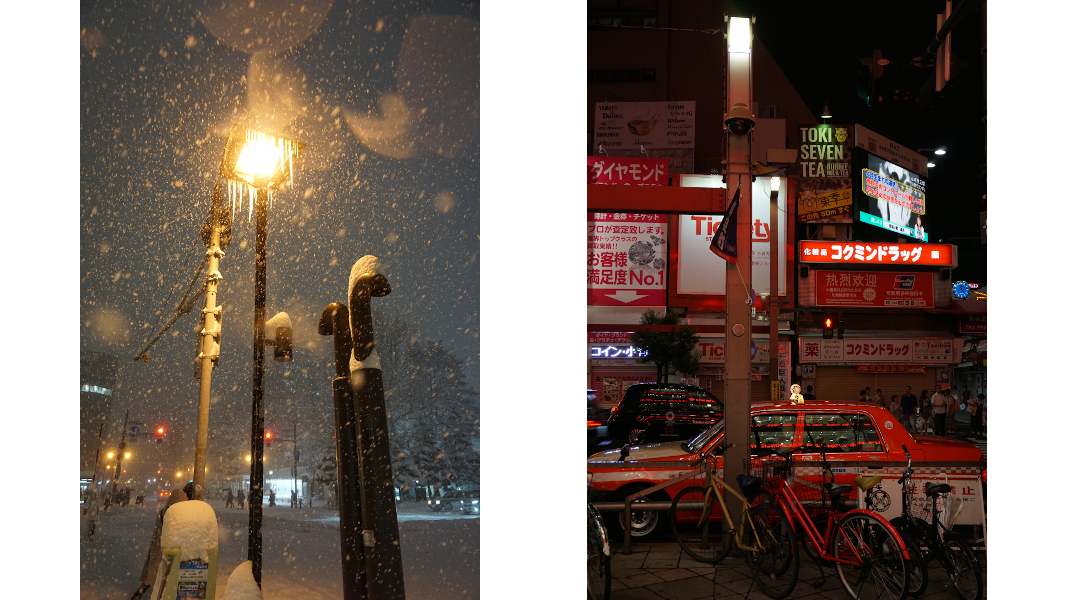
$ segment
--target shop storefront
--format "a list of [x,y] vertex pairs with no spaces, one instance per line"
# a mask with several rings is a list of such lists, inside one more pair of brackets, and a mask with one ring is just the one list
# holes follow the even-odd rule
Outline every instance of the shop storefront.
[[872,394],[881,388],[887,401],[893,394],[904,395],[907,386],[917,397],[925,388],[931,396],[938,383],[947,385],[952,383],[954,365],[958,364],[963,345],[962,338],[892,338],[882,337],[831,339],[816,337],[801,337],[799,343],[799,358],[802,389],[811,384],[817,399],[823,401],[856,401],[860,390],[870,387]]

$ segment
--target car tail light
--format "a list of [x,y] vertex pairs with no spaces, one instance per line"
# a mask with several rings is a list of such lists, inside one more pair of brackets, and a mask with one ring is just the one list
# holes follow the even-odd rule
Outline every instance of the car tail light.
[[601,423],[597,421],[589,420],[587,420],[587,426],[591,427],[594,426],[599,426]]
[[982,481],[983,483],[987,483],[987,470],[983,469],[982,472]]

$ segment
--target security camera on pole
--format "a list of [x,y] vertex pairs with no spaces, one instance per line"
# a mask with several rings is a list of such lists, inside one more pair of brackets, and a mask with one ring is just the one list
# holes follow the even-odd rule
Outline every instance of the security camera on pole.
[[[734,229],[736,235],[735,262],[727,261],[726,271],[725,443],[724,468],[729,481],[743,472],[743,462],[748,458],[751,412],[751,318],[752,296],[751,240],[752,222],[751,196],[752,190],[750,133],[756,124],[751,114],[752,19],[744,17],[727,17],[727,105],[729,112],[724,120],[727,139],[726,174],[727,198],[737,198]],[[729,507],[731,511],[740,511],[740,505]],[[723,221],[724,227],[730,212],[729,207]],[[728,497],[728,502],[737,500]]]

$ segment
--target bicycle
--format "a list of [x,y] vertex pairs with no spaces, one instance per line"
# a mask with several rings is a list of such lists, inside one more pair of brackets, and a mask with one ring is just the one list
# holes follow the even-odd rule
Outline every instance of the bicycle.
[[[697,561],[712,564],[718,563],[730,553],[734,545],[741,551],[757,585],[764,594],[777,600],[787,597],[794,589],[799,578],[799,559],[795,534],[781,509],[767,502],[754,503],[763,490],[763,482],[760,478],[739,474],[737,480],[740,492],[717,476],[714,455],[709,460],[703,452],[694,466],[703,465],[705,486],[689,486],[676,496],[669,513],[672,530],[677,541],[685,553]],[[732,514],[726,506],[723,490],[728,491],[741,502],[740,528],[736,527]],[[716,511],[721,520],[712,518]],[[713,521],[718,520],[718,527]]]
[[[804,448],[803,447],[778,451],[779,463],[768,465],[773,473],[783,473],[786,478],[774,498],[791,521],[800,525],[809,540],[822,576],[823,562],[835,565],[839,577],[847,593],[855,600],[884,599],[903,600],[908,593],[910,576],[909,553],[901,536],[884,518],[872,511],[858,508],[844,511],[840,504],[842,495],[851,490],[850,485],[825,482],[820,486],[796,477],[792,454]],[[820,532],[808,511],[809,507],[813,511],[819,510],[819,520],[825,519],[824,533]],[[824,475],[829,471],[824,445],[821,449]],[[813,586],[820,587],[826,581],[823,575]]]
[[591,600],[609,600],[611,588],[610,556],[610,549],[606,529],[600,514],[590,501],[588,503],[587,558],[587,597]]
[[[832,510],[843,515],[846,511],[842,504],[845,495],[843,492],[835,504],[827,495],[828,484],[834,485],[834,475],[826,458],[824,445],[816,444],[820,448],[822,483],[820,490],[820,504],[816,509],[810,501],[806,507],[816,530],[827,531],[829,518],[826,513]],[[922,561],[919,546],[915,539],[899,528],[895,527],[904,543],[904,547],[908,551],[910,572],[907,594],[918,598],[927,588],[928,575],[926,563]],[[882,476],[855,477],[856,487],[864,494],[864,505],[867,511],[884,512],[890,504],[890,499],[887,493],[881,489]],[[815,542],[802,531],[797,531],[800,544],[804,547],[805,552],[816,562],[822,562],[823,566],[831,566],[827,561],[821,561]]]
[[983,587],[979,562],[971,547],[963,537],[951,530],[950,515],[944,514],[944,524],[938,516],[948,504],[951,485],[944,483],[925,482],[924,491],[927,501],[916,507],[910,498],[912,487],[911,480],[913,473],[911,466],[911,456],[906,446],[902,447],[908,459],[908,463],[898,483],[902,485],[902,515],[891,520],[894,526],[918,541],[919,545],[928,549],[916,558],[926,564],[936,557],[948,574],[951,585],[963,600],[976,600],[982,597]]

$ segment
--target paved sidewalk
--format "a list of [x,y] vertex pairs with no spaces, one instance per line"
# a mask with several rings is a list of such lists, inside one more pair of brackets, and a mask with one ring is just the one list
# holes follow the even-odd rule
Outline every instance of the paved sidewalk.
[[[612,543],[611,571],[612,575],[611,599],[616,600],[696,600],[714,598],[718,600],[768,600],[755,584],[745,561],[737,556],[729,556],[716,565],[708,565],[691,560],[675,542],[634,545],[630,555],[621,555],[621,544]],[[823,567],[826,581],[820,589],[813,586],[820,576],[819,568],[805,553],[801,552],[800,578],[791,598],[848,600],[849,596],[843,588],[834,568]],[[947,588],[947,575],[935,560],[930,563],[930,583],[922,598],[956,598],[955,592]],[[983,585],[983,597],[987,597],[986,586],[986,559],[984,551],[976,551],[982,569]]]

